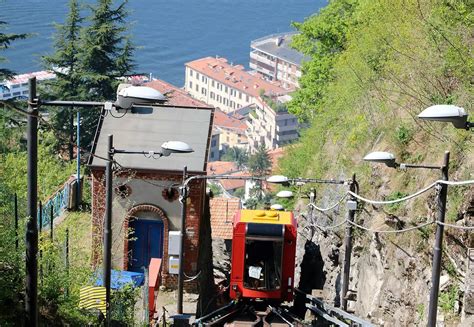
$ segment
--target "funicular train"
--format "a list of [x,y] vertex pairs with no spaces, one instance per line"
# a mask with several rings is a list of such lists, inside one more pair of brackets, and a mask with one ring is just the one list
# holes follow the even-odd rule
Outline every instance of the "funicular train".
[[269,210],[241,210],[234,216],[231,266],[230,297],[235,300],[240,299],[245,300],[260,299],[274,303],[279,303],[293,300],[293,290],[296,247],[297,225],[292,212]]

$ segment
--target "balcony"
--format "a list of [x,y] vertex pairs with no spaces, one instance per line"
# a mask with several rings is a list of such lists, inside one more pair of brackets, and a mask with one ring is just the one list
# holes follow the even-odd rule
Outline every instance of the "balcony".
[[250,51],[250,56],[251,62],[253,58],[255,61],[263,63],[271,67],[275,67],[275,62],[263,56],[258,54],[256,51],[252,51],[251,53]]

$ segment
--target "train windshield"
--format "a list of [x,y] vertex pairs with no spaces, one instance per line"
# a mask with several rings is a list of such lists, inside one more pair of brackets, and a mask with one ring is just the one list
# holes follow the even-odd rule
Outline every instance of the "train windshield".
[[280,289],[281,285],[282,253],[283,245],[282,239],[274,240],[264,240],[246,239],[245,260],[244,271],[244,287],[249,289],[264,290],[276,290]]

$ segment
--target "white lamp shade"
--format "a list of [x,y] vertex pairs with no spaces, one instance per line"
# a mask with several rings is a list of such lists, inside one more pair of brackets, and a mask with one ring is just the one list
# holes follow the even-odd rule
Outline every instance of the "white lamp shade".
[[284,207],[280,204],[274,204],[272,205],[271,205],[270,209],[271,207],[271,209],[280,211],[284,209]]
[[270,176],[267,180],[268,181],[266,182],[279,184],[288,183],[288,177],[281,175],[272,175],[274,176]]
[[144,86],[132,86],[129,84],[120,84],[117,90],[117,100],[115,104],[118,108],[127,109],[133,108],[132,107],[137,104],[152,104],[158,102],[163,102],[167,100],[165,96],[158,91],[152,88]]
[[163,156],[168,156],[172,153],[190,153],[195,151],[187,144],[187,143],[179,141],[169,141],[165,142],[161,145],[162,151]]
[[282,198],[289,198],[293,197],[293,192],[291,191],[285,190],[283,190],[279,192],[276,195],[277,197]]
[[466,124],[468,116],[464,108],[458,107],[454,105],[434,105],[429,107],[423,111],[418,115],[418,118],[428,120],[440,121],[445,122],[450,122],[457,128],[466,128]]
[[390,167],[394,167],[395,165],[395,157],[392,153],[379,151],[375,151],[377,152],[372,152],[366,155],[363,159],[365,161],[375,162],[379,163],[383,163]]

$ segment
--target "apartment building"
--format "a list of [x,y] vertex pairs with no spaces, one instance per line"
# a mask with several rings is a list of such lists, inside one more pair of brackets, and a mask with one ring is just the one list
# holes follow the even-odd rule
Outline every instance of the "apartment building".
[[206,57],[185,64],[185,89],[189,94],[195,98],[219,109],[226,113],[232,112],[239,108],[255,103],[260,95],[275,96],[286,94],[288,91],[277,84],[264,80],[261,74],[251,74],[245,71],[243,65],[235,65],[229,64],[225,58]]
[[299,138],[298,128],[299,126],[297,118],[286,110],[284,103],[291,99],[288,95],[271,99],[264,97],[259,97],[257,102],[250,113],[247,122],[247,128],[246,132],[249,145],[248,148],[251,153],[254,153],[261,144],[264,144],[266,148],[271,150],[279,148],[294,141]]
[[299,87],[298,79],[301,77],[301,63],[310,59],[310,58],[290,47],[292,38],[297,32],[274,34],[260,38],[251,42],[250,63],[250,68],[262,74],[267,79],[271,81],[279,81],[284,88],[293,89]]

